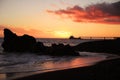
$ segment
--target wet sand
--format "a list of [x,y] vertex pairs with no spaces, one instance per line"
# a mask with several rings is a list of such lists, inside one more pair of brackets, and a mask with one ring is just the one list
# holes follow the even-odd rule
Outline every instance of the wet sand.
[[16,80],[119,80],[120,78],[120,58],[116,58],[118,59],[112,59],[103,61],[96,64],[92,66],[76,68],[61,70],[48,72],[37,74],[30,76],[25,77],[17,79],[13,79]]

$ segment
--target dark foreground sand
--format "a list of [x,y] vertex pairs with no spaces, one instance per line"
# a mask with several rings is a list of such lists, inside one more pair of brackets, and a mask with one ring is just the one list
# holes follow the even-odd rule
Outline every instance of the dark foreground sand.
[[87,67],[77,68],[62,70],[49,72],[37,74],[30,76],[22,78],[16,79],[14,80],[120,80],[120,58],[118,58],[116,59],[108,60],[100,62],[95,65]]

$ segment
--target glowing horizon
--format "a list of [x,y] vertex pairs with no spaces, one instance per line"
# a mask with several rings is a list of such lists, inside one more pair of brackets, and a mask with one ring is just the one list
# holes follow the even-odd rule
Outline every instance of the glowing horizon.
[[96,37],[120,37],[120,10],[119,12],[120,7],[118,5],[120,4],[119,0],[102,0],[104,1],[97,0],[93,1],[87,0],[71,0],[67,1],[63,0],[56,0],[58,1],[53,0],[49,1],[50,0],[35,0],[37,1],[31,0],[1,0],[0,3],[0,19],[0,37],[3,37],[3,29],[6,28],[10,29],[18,35],[28,34],[37,38],[67,38],[72,35],[76,37],[82,37],[80,36],[91,37],[89,36]]

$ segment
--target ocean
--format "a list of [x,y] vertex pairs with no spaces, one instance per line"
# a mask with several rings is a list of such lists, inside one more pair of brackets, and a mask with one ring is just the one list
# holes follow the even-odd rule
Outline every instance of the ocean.
[[[93,65],[98,62],[109,59],[113,58],[117,55],[113,55],[105,53],[100,53],[84,52],[79,52],[80,54],[80,56],[63,56],[59,57],[46,55],[38,55],[34,53],[33,54],[29,53],[20,54],[14,53],[10,53],[8,54],[4,52],[3,51],[2,47],[0,46],[0,80],[7,80],[12,79],[29,75],[34,74],[38,72],[41,73],[51,71],[66,69],[80,67],[90,66]],[[72,39],[47,39],[41,38],[43,39],[35,39],[38,41],[43,42],[45,46],[51,46],[51,44],[55,43],[57,44],[62,43],[66,45],[67,44],[71,44],[69,45],[74,46],[84,42],[90,41],[92,40],[88,40]],[[0,45],[1,45],[3,41],[3,38],[0,38]],[[11,74],[13,75],[10,75]]]

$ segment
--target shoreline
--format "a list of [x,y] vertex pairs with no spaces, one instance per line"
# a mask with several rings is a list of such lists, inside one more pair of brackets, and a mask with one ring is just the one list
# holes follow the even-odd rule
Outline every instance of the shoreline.
[[13,80],[35,80],[33,79],[37,80],[41,79],[42,80],[75,80],[75,79],[79,80],[77,79],[81,80],[79,79],[84,80],[115,80],[119,79],[120,75],[120,58],[115,58],[117,59],[112,59],[99,62],[94,65],[91,66],[81,67],[68,69],[53,71],[41,73],[38,72],[37,74],[33,74],[33,75],[20,78],[16,79]]
[[[100,64],[98,63],[103,64],[103,66],[107,64],[107,65],[111,64],[113,64],[114,60],[115,61],[118,63],[119,63],[120,63],[120,61],[118,62],[118,58],[119,60],[120,58],[120,56],[118,56],[114,54],[103,53],[101,54],[105,54],[107,55],[105,60],[98,62],[96,62],[88,66],[78,67],[80,66],[74,66],[69,68],[55,69],[48,70],[44,71],[31,71],[33,72],[29,71],[31,72],[13,73],[3,74],[3,77],[7,76],[6,77],[6,79],[5,78],[1,80],[32,80],[34,79],[32,78],[36,78],[37,80],[40,78],[41,79],[46,80],[46,78],[44,79],[44,77],[49,77],[48,78],[52,76],[53,77],[49,79],[56,80],[56,79],[59,80],[56,78],[59,78],[59,75],[65,76],[67,75],[68,77],[68,75],[75,76],[77,78],[77,79],[81,79],[81,77],[79,78],[76,76],[74,75],[78,75],[79,73],[79,76],[82,76],[82,72],[85,76],[88,76],[84,74],[88,74],[95,73],[98,75],[100,73],[96,73],[98,72],[102,69],[100,68],[102,67],[98,66],[96,72],[89,72],[88,70],[90,69],[92,71],[96,69],[95,65],[96,66]],[[54,77],[54,73],[56,75],[57,73],[57,77]],[[66,78],[67,77],[61,79],[60,77],[61,80],[65,80]],[[88,79],[86,79],[82,78],[82,80],[90,80]],[[70,78],[72,79],[67,79],[70,80],[74,80],[74,78]],[[36,77],[36,75],[39,75],[38,79]],[[71,75],[70,73],[74,73],[74,74]],[[77,74],[76,71],[76,70],[78,70]],[[95,52],[94,56],[96,54]],[[40,76],[45,76],[43,77]],[[91,79],[92,77],[89,78]],[[120,71],[119,69],[118,71]],[[30,77],[31,79],[29,79]],[[99,80],[98,78],[97,80]],[[109,61],[109,64],[108,63]],[[109,69],[109,66],[108,67]],[[69,71],[71,72],[68,72]],[[74,72],[75,70],[75,73]],[[12,76],[13,75],[15,76]]]
[[[120,77],[120,59],[119,55],[117,58],[117,55],[112,58],[111,55],[115,55],[116,54],[111,54],[107,53],[108,55],[108,57],[106,57],[107,59],[103,61],[98,62],[91,66],[81,67],[74,68],[61,70],[51,71],[41,73],[38,71],[33,74],[32,72],[31,75],[28,75],[23,77],[23,76],[18,78],[18,77],[16,78],[1,79],[3,80],[35,80],[33,79],[37,80],[41,80],[39,79],[44,80],[76,80],[74,79],[81,80],[118,80]],[[12,73],[8,74],[11,75],[12,75]],[[18,75],[20,74],[15,74]],[[4,78],[4,75],[3,76]]]

